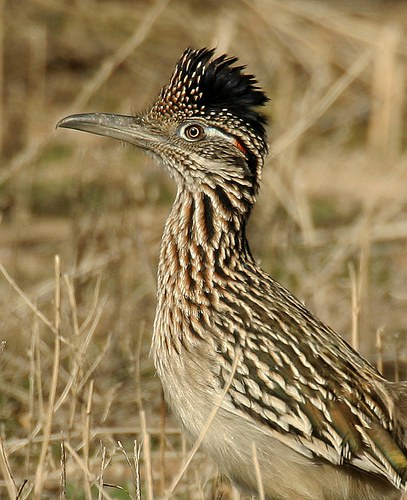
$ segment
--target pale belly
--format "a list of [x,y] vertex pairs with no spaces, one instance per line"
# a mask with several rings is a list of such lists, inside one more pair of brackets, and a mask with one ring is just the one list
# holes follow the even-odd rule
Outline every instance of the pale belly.
[[[266,498],[272,500],[392,500],[401,499],[401,494],[386,481],[344,466],[334,466],[322,461],[317,462],[295,451],[274,435],[272,430],[251,420],[233,408],[230,402],[225,398],[205,434],[202,445],[204,451],[232,481],[243,490],[256,496],[259,490],[253,448],[256,447],[257,461]],[[159,361],[157,367],[163,386],[167,401],[193,444],[207,424],[210,414],[221,398],[222,392],[217,385],[212,373],[204,369],[205,363],[194,363],[189,356],[188,361],[173,358]]]

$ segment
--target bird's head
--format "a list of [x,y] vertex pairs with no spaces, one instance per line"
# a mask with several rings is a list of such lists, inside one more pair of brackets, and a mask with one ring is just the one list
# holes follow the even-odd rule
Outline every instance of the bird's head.
[[267,101],[265,94],[260,90],[254,77],[243,73],[244,67],[235,65],[237,58],[223,55],[214,59],[214,50],[204,49],[198,50],[186,49],[176,66],[169,82],[162,90],[158,98],[148,111],[137,116],[96,113],[72,115],[60,120],[58,126],[116,138],[135,145],[148,151],[166,166],[180,188],[190,190],[199,190],[204,186],[236,189],[246,191],[248,197],[255,195],[257,190],[264,158],[267,148],[264,116],[256,109]]

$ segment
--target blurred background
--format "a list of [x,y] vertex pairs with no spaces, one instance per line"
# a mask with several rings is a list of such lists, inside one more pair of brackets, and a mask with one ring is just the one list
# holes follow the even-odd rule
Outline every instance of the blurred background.
[[[144,498],[161,498],[178,472],[189,448],[162,401],[160,386],[148,355],[155,304],[155,276],[162,228],[174,197],[175,187],[159,168],[133,148],[108,139],[55,128],[57,121],[71,112],[102,111],[129,114],[149,107],[185,48],[209,46],[238,57],[271,98],[266,107],[271,152],[264,171],[261,195],[248,227],[251,246],[262,267],[304,301],[310,309],[356,347],[390,379],[407,378],[407,160],[406,149],[407,3],[402,1],[216,0],[120,0],[0,0],[0,341],[6,341],[0,359],[0,498],[137,498],[138,470]],[[170,496],[174,498],[238,498],[200,453]]]

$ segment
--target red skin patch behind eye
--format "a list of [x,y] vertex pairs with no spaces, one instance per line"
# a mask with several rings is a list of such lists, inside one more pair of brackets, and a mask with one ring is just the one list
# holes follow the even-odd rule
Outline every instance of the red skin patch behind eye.
[[244,154],[246,155],[247,151],[243,144],[239,141],[240,140],[235,139],[234,143],[237,148]]

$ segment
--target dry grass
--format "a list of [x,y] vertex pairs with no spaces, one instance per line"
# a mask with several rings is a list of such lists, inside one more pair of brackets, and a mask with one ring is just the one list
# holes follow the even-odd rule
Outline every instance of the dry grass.
[[[162,402],[161,390],[148,355],[155,298],[155,274],[161,230],[174,193],[173,183],[132,149],[88,135],[53,130],[58,119],[72,112],[111,111],[127,113],[147,106],[164,82],[185,46],[214,46],[240,56],[271,97],[266,113],[273,117],[270,133],[273,155],[265,168],[262,192],[249,228],[253,251],[268,271],[302,298],[318,315],[356,345],[391,378],[406,377],[407,235],[407,196],[406,113],[407,7],[404,2],[367,1],[346,2],[278,0],[207,2],[174,0],[54,2],[48,0],[0,1],[0,203],[1,215],[0,280],[1,341],[8,343],[0,356],[0,498],[141,498],[162,498],[187,458],[188,447]],[[198,452],[170,498],[239,497],[216,479],[215,469]]]

